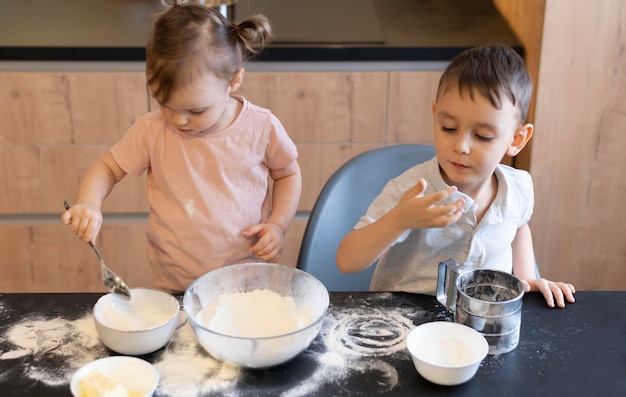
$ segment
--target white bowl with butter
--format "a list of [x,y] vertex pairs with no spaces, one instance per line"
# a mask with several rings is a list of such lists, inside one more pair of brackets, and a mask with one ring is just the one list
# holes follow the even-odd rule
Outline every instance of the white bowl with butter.
[[152,397],[159,383],[159,375],[154,366],[144,360],[135,357],[121,356],[112,356],[93,361],[80,368],[71,379],[70,386],[71,393],[75,397],[98,397],[102,396],[115,397],[127,396],[132,397]]

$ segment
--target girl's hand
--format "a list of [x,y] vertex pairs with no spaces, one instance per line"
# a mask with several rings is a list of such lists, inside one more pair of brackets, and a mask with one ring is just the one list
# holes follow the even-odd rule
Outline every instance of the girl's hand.
[[77,203],[64,212],[61,217],[62,222],[67,225],[71,225],[71,229],[79,238],[85,242],[89,242],[90,241],[94,243],[102,225],[103,217],[101,212],[99,206],[91,203]]
[[284,248],[284,237],[282,229],[277,225],[273,223],[266,223],[262,224],[258,224],[247,228],[243,233],[244,237],[249,238],[258,238],[257,242],[250,250],[256,257],[267,262],[276,262],[280,257]]
[[569,303],[574,303],[575,301],[574,295],[575,289],[573,285],[568,283],[551,281],[541,278],[542,279],[528,280],[521,280],[525,288],[526,292],[533,291],[541,292],[545,299],[549,307],[554,308],[556,304],[560,308],[565,308],[565,299]]

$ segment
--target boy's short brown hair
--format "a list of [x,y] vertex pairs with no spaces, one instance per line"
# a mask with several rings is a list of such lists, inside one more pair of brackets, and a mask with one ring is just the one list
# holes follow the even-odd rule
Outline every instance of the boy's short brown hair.
[[521,56],[510,46],[502,45],[489,45],[475,47],[465,51],[456,56],[445,70],[440,79],[437,94],[437,98],[452,87],[456,87],[461,95],[467,94],[473,99],[476,92],[489,100],[495,108],[500,109],[503,97],[508,98],[518,110],[520,124],[525,123],[532,93],[532,82]]

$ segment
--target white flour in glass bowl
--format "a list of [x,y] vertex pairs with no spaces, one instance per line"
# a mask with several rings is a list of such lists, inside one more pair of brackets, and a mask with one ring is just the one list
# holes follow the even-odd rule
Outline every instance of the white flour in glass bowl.
[[260,338],[288,334],[301,328],[312,322],[312,314],[307,310],[299,310],[293,298],[289,296],[283,296],[266,288],[245,292],[238,292],[220,295],[217,299],[198,313],[197,318],[198,322],[205,327],[215,332],[225,335],[250,338]]

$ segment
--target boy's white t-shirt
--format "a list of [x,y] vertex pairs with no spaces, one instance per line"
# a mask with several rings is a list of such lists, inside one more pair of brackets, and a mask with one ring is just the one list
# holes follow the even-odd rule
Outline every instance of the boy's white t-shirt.
[[[459,221],[444,228],[412,229],[406,232],[382,255],[375,270],[370,289],[374,291],[402,291],[434,295],[437,282],[438,264],[448,259],[470,266],[512,272],[512,243],[519,227],[528,222],[532,214],[534,203],[534,196],[531,176],[528,172],[500,164],[495,171],[498,182],[498,190],[495,198],[479,225],[476,221],[476,212],[477,206],[469,196],[457,191],[442,202],[447,205],[461,198],[465,199],[464,212]],[[449,186],[443,181],[436,157],[424,163],[416,166],[388,182],[381,193],[372,203],[365,214],[356,225],[355,230],[372,223],[397,205],[403,193],[423,177],[428,184],[425,195],[444,189]]]
[[269,171],[287,166],[297,159],[297,149],[279,121],[269,110],[258,107],[241,97],[234,97],[243,103],[242,109],[234,123],[222,131],[202,137],[184,135],[165,120],[160,111],[152,112],[141,117],[111,150],[114,158],[125,172],[136,177],[147,171],[147,192],[150,210],[147,226],[148,258],[152,266],[155,287],[173,291],[184,291],[191,282],[206,272],[226,265],[257,260],[249,251],[256,240],[243,238],[244,228],[266,221],[270,211],[269,192]]

